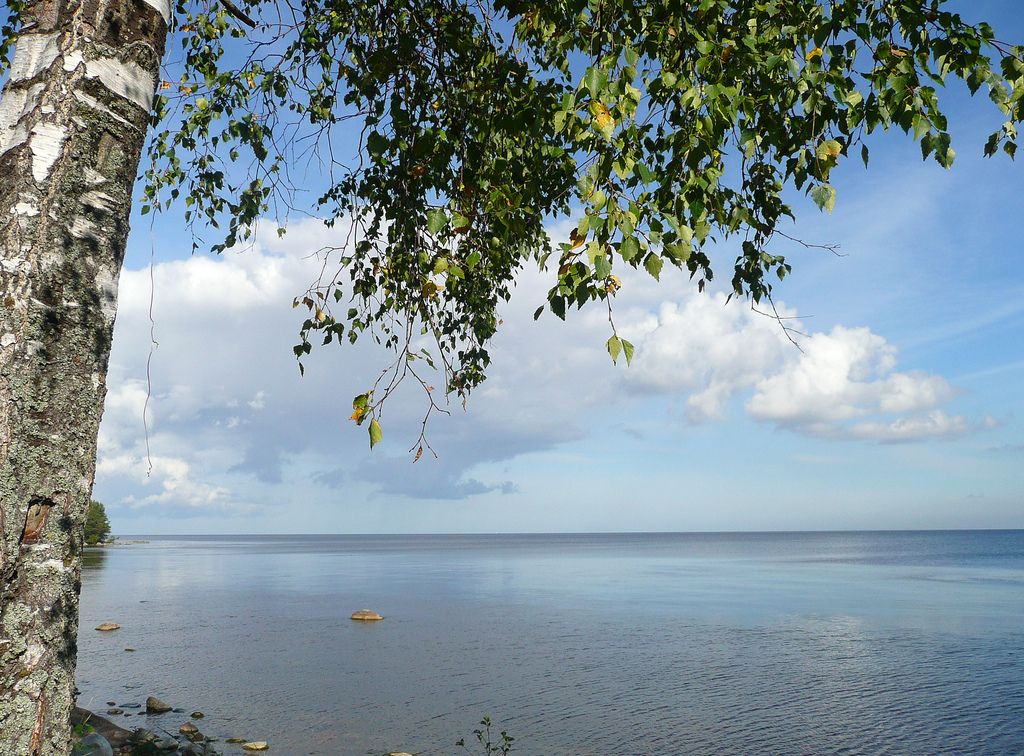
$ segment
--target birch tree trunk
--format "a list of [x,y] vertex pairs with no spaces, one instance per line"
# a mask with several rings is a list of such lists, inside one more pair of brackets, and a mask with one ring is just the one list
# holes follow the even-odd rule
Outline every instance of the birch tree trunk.
[[0,352],[0,646],[0,753],[35,756],[69,753],[77,637],[81,549],[95,469],[97,435],[105,393],[105,381],[116,306],[117,283],[125,249],[133,187],[146,134],[165,41],[170,8],[168,0],[40,0],[26,7],[8,82],[0,100]]

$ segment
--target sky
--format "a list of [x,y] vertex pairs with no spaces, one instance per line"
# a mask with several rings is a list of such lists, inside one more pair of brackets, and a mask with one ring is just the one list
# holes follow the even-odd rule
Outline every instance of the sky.
[[[780,242],[794,273],[774,289],[778,310],[799,333],[792,344],[776,321],[733,299],[717,284],[701,295],[685,276],[666,267],[659,283],[643,272],[625,274],[615,305],[616,326],[637,347],[632,366],[614,365],[605,350],[608,314],[598,306],[572,313],[564,324],[548,312],[533,320],[554,275],[530,271],[521,276],[492,345],[490,378],[468,400],[430,418],[426,434],[436,452],[412,461],[426,403],[414,389],[400,393],[384,408],[384,440],[371,452],[366,430],[349,421],[352,397],[369,388],[389,356],[371,345],[314,347],[301,377],[293,353],[304,311],[291,306],[317,276],[317,250],[342,236],[314,218],[293,218],[283,239],[263,225],[252,244],[220,254],[195,253],[178,215],[135,217],[122,277],[94,493],[120,534],[696,531],[1024,527],[1024,258],[1019,230],[1024,174],[1006,155],[984,160],[981,146],[1002,121],[983,93],[973,100],[953,87],[946,105],[958,157],[951,171],[921,160],[919,147],[902,133],[872,138],[870,168],[851,158],[832,173],[839,196],[834,214],[821,214],[805,196],[791,195],[798,221],[784,231],[807,242],[838,245],[837,253]],[[1001,38],[1024,39],[1024,23],[1011,3],[989,3]],[[723,284],[727,284],[736,246],[730,240],[711,251]],[[552,223],[552,237],[567,236],[569,225]]]

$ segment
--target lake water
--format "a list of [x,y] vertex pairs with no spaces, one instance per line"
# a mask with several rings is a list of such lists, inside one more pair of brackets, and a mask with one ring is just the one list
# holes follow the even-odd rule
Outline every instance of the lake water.
[[[516,751],[524,756],[766,756],[840,754],[1024,754],[1024,531],[936,532],[426,536],[151,537],[148,544],[87,551],[83,571],[78,676],[81,705],[98,710],[155,695],[173,705],[207,713],[200,725],[229,755],[242,752],[222,739],[236,737],[269,741],[272,755],[352,756],[400,751],[435,756],[459,752],[454,743],[486,716],[516,737]],[[124,718],[121,724],[176,731],[188,713]],[[386,616],[378,623],[353,623],[348,615],[364,607]],[[117,621],[122,629],[105,634],[92,629],[102,621]]]

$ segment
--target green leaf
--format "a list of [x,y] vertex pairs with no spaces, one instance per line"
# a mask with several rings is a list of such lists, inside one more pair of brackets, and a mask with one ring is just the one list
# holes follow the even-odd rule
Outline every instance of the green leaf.
[[635,351],[634,346],[631,342],[622,339],[622,345],[628,366],[630,365]]
[[370,449],[372,449],[382,438],[382,431],[381,427],[376,419],[372,419],[369,426]]
[[661,258],[654,253],[650,253],[646,258],[644,262],[644,267],[656,280],[660,280],[660,273],[663,266],[663,262]]
[[606,255],[604,254],[600,254],[595,257],[594,264],[597,279],[603,281],[611,274],[611,265]]
[[828,184],[822,184],[811,190],[810,194],[819,209],[825,209],[831,214],[835,206],[836,198],[836,190]]
[[617,364],[617,360],[622,348],[622,343],[617,336],[614,335],[607,341],[606,346],[608,351],[614,363]]
[[427,229],[432,234],[436,234],[447,224],[447,216],[443,209],[433,209],[427,212]]
[[917,140],[930,131],[931,125],[927,118],[923,117],[921,114],[915,114],[913,121],[914,140]]
[[550,301],[550,306],[553,313],[562,320],[564,321],[566,316],[566,303],[564,298],[560,296],[555,296]]
[[597,100],[601,91],[607,86],[608,80],[608,74],[603,70],[590,65],[586,71],[584,77],[584,83],[588,90],[592,99]]
[[620,254],[625,261],[630,261],[639,253],[640,248],[639,242],[636,236],[629,236],[624,238],[620,247]]

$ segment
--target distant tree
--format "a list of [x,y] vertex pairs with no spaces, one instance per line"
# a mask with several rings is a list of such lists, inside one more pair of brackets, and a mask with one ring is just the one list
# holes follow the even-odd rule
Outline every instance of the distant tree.
[[85,540],[88,545],[94,545],[98,543],[108,541],[110,534],[110,524],[105,512],[105,508],[103,504],[91,499],[85,527]]

